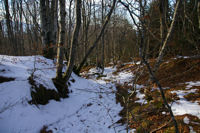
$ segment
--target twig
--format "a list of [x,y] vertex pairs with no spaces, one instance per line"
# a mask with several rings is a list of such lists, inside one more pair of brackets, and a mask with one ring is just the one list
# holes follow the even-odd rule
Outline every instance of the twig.
[[151,133],[155,133],[165,127],[170,123],[172,122],[172,119],[169,120],[171,121],[169,121],[166,123],[165,123],[158,128],[157,129],[153,129],[153,130],[149,132]]

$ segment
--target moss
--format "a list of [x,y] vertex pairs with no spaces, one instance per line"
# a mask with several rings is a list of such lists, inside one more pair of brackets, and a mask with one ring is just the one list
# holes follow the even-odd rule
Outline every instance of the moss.
[[164,133],[171,133],[175,132],[175,131],[174,127],[167,127],[169,128],[165,129]]
[[151,122],[147,120],[143,120],[145,121],[142,121],[141,126],[146,130],[148,130],[150,126]]
[[39,87],[36,85],[35,80],[31,77],[29,77],[28,80],[31,85],[31,94],[32,100],[29,101],[30,104],[37,104],[35,105],[40,104],[44,105],[46,104],[50,101],[48,100],[54,100],[59,101],[62,96],[61,97],[60,93],[54,90],[49,89],[40,84]]
[[153,104],[157,109],[158,107],[158,109],[163,107],[164,105],[162,101],[155,101],[157,102],[153,102]]
[[[60,97],[65,98],[69,97],[68,96],[69,90],[68,89],[68,85],[67,87],[66,83],[64,79],[58,79],[54,78],[52,79],[54,84],[58,91]],[[68,82],[69,84],[71,83],[69,82]]]
[[136,133],[148,133],[147,129],[146,131],[142,126],[140,126],[136,128]]

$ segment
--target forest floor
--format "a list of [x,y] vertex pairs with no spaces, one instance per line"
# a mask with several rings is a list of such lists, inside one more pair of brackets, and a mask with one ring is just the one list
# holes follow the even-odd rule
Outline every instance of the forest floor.
[[[34,56],[22,57],[6,56],[0,55],[0,132],[9,133],[19,133],[23,132],[32,133],[40,132],[43,133],[47,132],[60,133],[125,133],[127,128],[127,121],[129,124],[128,128],[129,132],[174,132],[173,126],[168,112],[164,106],[157,86],[153,83],[149,82],[148,73],[145,66],[140,65],[140,61],[136,58],[134,62],[124,63],[120,63],[114,67],[110,66],[106,67],[104,73],[100,76],[98,69],[91,67],[86,67],[79,77],[73,74],[70,80],[69,90],[71,91],[69,98],[61,99],[60,101],[50,100],[48,104],[44,105],[34,104],[30,104],[31,96],[31,89],[33,89],[29,83],[28,79],[32,74],[37,86],[43,85],[50,90],[56,90],[51,79],[55,77],[55,63],[51,60],[46,59],[41,56]],[[188,133],[193,132],[200,133],[200,60],[187,57],[178,57],[165,60],[158,71],[157,76],[163,87],[168,101],[177,119],[180,131]],[[133,79],[137,79],[137,83],[133,85]],[[151,66],[155,61],[151,60]],[[127,106],[129,110],[127,112]]]
[[[116,96],[118,102],[124,107],[120,114],[123,118],[118,122],[123,123],[129,123],[129,127],[132,131],[143,132],[162,132],[173,133],[174,131],[173,123],[170,116],[168,111],[165,107],[162,100],[159,90],[155,83],[152,83],[149,79],[149,75],[147,70],[145,66],[140,65],[140,61],[137,59],[135,59],[139,61],[122,64],[121,62],[114,68],[112,73],[109,73],[104,76],[95,78],[98,80],[102,80],[116,84],[117,91]],[[178,123],[179,128],[181,133],[200,133],[200,67],[200,60],[190,57],[177,57],[175,58],[165,59],[161,66],[156,75],[164,89],[165,95]],[[91,76],[95,73],[93,69],[90,69],[85,75],[85,77],[95,79]],[[155,60],[150,60],[150,65],[153,66]],[[109,67],[104,70],[107,71]],[[133,79],[135,83],[133,86]]]

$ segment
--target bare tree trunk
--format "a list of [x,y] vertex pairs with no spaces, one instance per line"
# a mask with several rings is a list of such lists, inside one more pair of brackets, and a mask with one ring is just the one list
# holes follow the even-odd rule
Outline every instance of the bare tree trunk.
[[73,70],[74,66],[75,57],[76,53],[76,49],[78,44],[78,41],[79,31],[81,27],[81,0],[75,0],[76,14],[76,21],[75,28],[73,34],[71,45],[69,57],[70,57],[68,62],[67,69],[64,75],[64,78],[65,82],[68,82],[69,79]]
[[[158,80],[154,74],[149,64],[146,60],[146,58],[145,60],[146,54],[145,56],[146,52],[142,52],[142,50],[146,51],[145,40],[145,30],[144,30],[145,28],[143,20],[141,23],[142,28],[140,32],[141,33],[140,46],[140,56],[142,60],[147,67],[148,70],[151,77],[151,80],[157,84],[161,94],[164,104],[167,108],[170,114],[173,121],[176,133],[179,133],[179,131],[177,123],[172,111],[170,106],[169,105],[167,101],[162,87]],[[169,31],[165,40],[167,40],[171,32],[170,30],[170,33]],[[173,24],[174,22],[172,22],[170,29],[172,30]],[[144,16],[144,10],[142,10],[142,16]],[[173,17],[174,19],[172,20],[174,21],[175,17]],[[178,5],[176,8],[177,10]],[[142,3],[139,4],[142,5]],[[179,4],[178,2],[177,5]],[[176,10],[174,11],[176,12]],[[175,16],[176,16],[176,15],[173,15]],[[175,14],[177,13],[174,13]]]
[[145,61],[145,57],[142,57],[143,62],[144,62],[147,67],[150,74],[152,78],[151,78],[153,82],[155,82],[159,89],[164,103],[167,108],[169,112],[171,117],[174,124],[175,130],[176,133],[179,133],[178,125],[171,109],[171,108],[167,102],[167,100],[166,100],[164,92],[162,87],[160,83],[156,77],[155,76],[150,66],[146,60]]
[[[101,41],[102,46],[101,49],[102,47],[101,51],[102,49],[101,54],[101,74],[103,74],[104,70],[104,46],[105,44],[104,45],[105,41],[104,37],[105,39],[104,35],[104,31],[103,31],[101,40],[102,42]],[[104,0],[102,0],[101,4],[102,2],[102,12],[101,13],[102,17],[101,15],[102,19],[101,17],[102,21],[101,19],[102,23],[102,27],[104,23],[104,7],[105,9],[104,4]]]
[[42,45],[43,51],[47,49],[48,40],[47,39],[47,20],[46,11],[47,13],[46,4],[46,0],[40,0],[40,14],[41,28],[42,32],[41,30],[42,40]]
[[14,40],[15,44],[15,51],[16,55],[19,55],[20,51],[19,45],[17,44],[19,44],[17,36],[18,28],[18,22],[16,18],[18,18],[15,16],[17,15],[16,12],[15,2],[16,4],[15,0],[12,0],[11,2],[12,16],[12,22],[11,22],[13,29],[13,38],[12,39]]
[[60,17],[59,24],[59,39],[57,51],[57,66],[56,75],[56,79],[62,79],[62,74],[63,64],[64,52],[65,36],[65,19],[66,15],[65,6],[65,0],[59,0],[60,14],[59,12]]
[[101,36],[102,36],[105,29],[109,21],[113,11],[115,7],[116,3],[117,0],[113,0],[113,3],[109,12],[105,20],[105,22],[97,38],[94,42],[92,46],[90,47],[85,56],[78,67],[77,72],[78,73],[79,73],[86,61],[88,57],[91,53],[93,50],[97,45],[101,38]]
[[199,28],[200,30],[200,0],[198,0],[198,4],[197,8],[198,18]]
[[57,29],[58,12],[58,0],[52,0],[51,3],[51,7],[50,12],[49,10],[51,16],[48,18],[50,18],[49,21],[50,25],[49,23],[49,29],[48,27],[49,31],[49,35],[50,33],[49,38],[49,44],[50,42],[49,46],[50,44],[49,52],[54,55],[51,56],[54,57],[55,53],[55,49],[54,47],[56,46],[57,38],[57,31],[58,27]]
[[[40,17],[41,25],[42,33],[41,31],[42,36],[43,52],[44,56],[48,58],[53,58],[54,56],[54,52],[53,47],[55,46],[52,44],[56,42],[57,26],[57,0],[52,0],[51,2],[51,6],[50,8],[50,4],[49,0],[40,0]],[[50,17],[47,15],[51,15]]]
[[[97,43],[96,50],[96,68],[98,69],[100,65],[99,60],[99,48]],[[94,9],[93,13],[94,12],[93,16],[94,20],[94,31],[98,30],[97,29],[97,21],[96,14],[96,10],[97,9],[93,8]],[[97,39],[97,32],[95,32],[95,39]],[[94,6],[96,4],[95,1],[96,0],[93,0]]]
[[175,10],[173,16],[172,21],[170,25],[170,27],[167,33],[167,35],[164,40],[162,44],[162,46],[158,56],[157,59],[156,63],[155,63],[153,71],[156,72],[158,69],[162,61],[162,60],[164,53],[165,48],[167,44],[169,38],[172,32],[174,25],[177,13],[178,8],[179,6],[180,0],[178,0],[176,4]]
[[67,44],[65,52],[66,59],[68,60],[69,53],[69,49],[71,42],[71,38],[72,24],[72,6],[73,0],[70,0],[69,11],[69,20],[68,29],[68,33]]
[[[139,48],[139,54],[144,64],[146,65],[150,75],[152,77],[151,80],[156,83],[160,91],[163,101],[169,112],[174,124],[175,130],[176,133],[179,133],[179,131],[177,123],[172,111],[171,108],[167,102],[163,89],[160,83],[154,74],[154,73],[151,68],[149,64],[146,60],[145,58],[146,56],[144,51],[143,53],[145,43],[144,40],[145,40],[145,36],[143,35],[145,35],[144,28],[145,28],[144,21],[139,20],[141,21],[141,26],[140,26],[136,24],[137,27],[139,32],[140,37]],[[124,3],[120,1],[120,3],[121,3],[126,7],[129,12],[129,14],[130,14],[133,21],[135,24],[135,20],[133,16],[132,17],[132,13],[128,6]],[[142,9],[141,8],[143,9],[143,6],[142,2],[140,0],[140,9]],[[141,12],[141,16],[144,16],[144,10],[142,10],[139,11]],[[175,12],[173,18],[174,20],[175,18],[176,14]],[[172,24],[171,22],[171,26],[170,28],[172,31],[172,28],[171,28],[174,22]],[[176,8],[177,10],[178,4],[177,2]],[[166,36],[165,40],[169,39]],[[179,2],[181,0],[177,1]],[[169,29],[170,33],[171,33],[171,32]],[[176,12],[176,10],[174,11]]]
[[12,27],[12,23],[10,14],[8,0],[5,0],[4,2],[6,13],[6,23],[8,34],[8,36],[11,47],[10,52],[11,50],[11,54],[16,55],[18,54],[15,52],[16,48],[16,46],[13,39],[14,39],[14,36]]
[[116,26],[115,21],[116,21],[115,18],[116,13],[114,9],[114,18],[112,26],[112,55],[111,53],[112,57],[113,67],[115,66],[117,61],[116,60],[116,42],[115,39],[116,41],[115,36],[115,31],[116,27],[115,24]]
[[20,49],[21,53],[19,54],[24,55],[25,54],[24,45],[24,40],[23,27],[23,7],[22,0],[20,0],[18,4],[18,7],[20,19],[20,47],[21,51]]

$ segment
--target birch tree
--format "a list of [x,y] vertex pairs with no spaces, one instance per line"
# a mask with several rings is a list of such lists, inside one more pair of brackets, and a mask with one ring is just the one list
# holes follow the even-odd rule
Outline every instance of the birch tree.
[[97,37],[97,38],[93,43],[92,45],[88,50],[86,54],[83,58],[81,62],[76,71],[78,73],[79,73],[83,66],[86,62],[87,59],[91,53],[98,44],[99,40],[100,41],[103,34],[106,28],[107,24],[108,24],[110,19],[115,7],[117,0],[113,0],[113,2],[109,12],[106,17],[103,25],[100,32]]
[[65,6],[65,0],[59,0],[59,5],[60,9],[59,16],[60,20],[59,21],[59,38],[57,52],[57,65],[56,78],[58,79],[62,79],[62,74],[63,64],[64,52],[65,36],[65,23],[66,25],[65,20],[66,15]]
[[79,29],[80,31],[81,25],[81,0],[75,0],[76,17],[75,27],[73,33],[73,35],[70,48],[69,58],[67,66],[67,69],[65,73],[64,74],[64,81],[67,82],[69,81],[67,80],[69,80],[74,67],[74,63],[76,54],[76,50],[78,43]]

